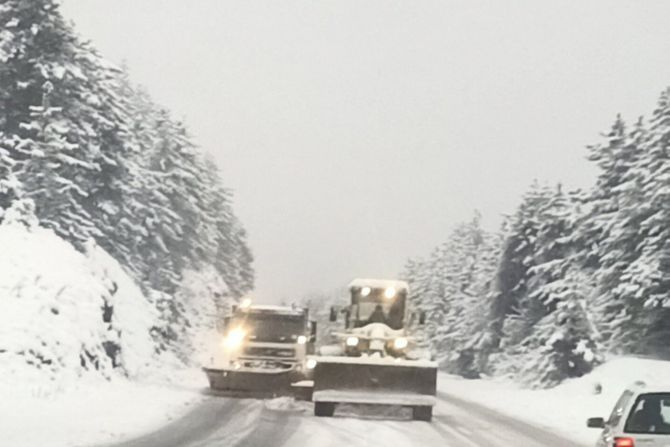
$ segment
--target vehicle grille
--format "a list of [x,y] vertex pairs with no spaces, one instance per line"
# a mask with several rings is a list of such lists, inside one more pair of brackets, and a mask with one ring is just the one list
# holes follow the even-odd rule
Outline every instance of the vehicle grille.
[[257,357],[265,357],[286,358],[290,358],[295,357],[295,349],[289,348],[262,347],[261,347],[247,347],[244,351],[245,355]]

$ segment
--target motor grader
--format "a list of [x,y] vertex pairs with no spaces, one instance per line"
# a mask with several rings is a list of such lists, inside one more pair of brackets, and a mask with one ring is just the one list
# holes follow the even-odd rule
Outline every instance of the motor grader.
[[409,288],[406,282],[394,280],[356,279],[349,284],[351,299],[350,304],[342,308],[331,308],[330,321],[343,320],[344,326],[343,330],[333,333],[339,344],[321,347],[320,355],[308,358],[307,364],[313,371],[313,390],[314,412],[316,416],[332,416],[338,404],[366,404],[411,407],[413,419],[427,421],[432,420],[432,409],[435,403],[437,372],[437,365],[426,350],[420,349],[416,332],[425,321],[425,314],[407,310]]

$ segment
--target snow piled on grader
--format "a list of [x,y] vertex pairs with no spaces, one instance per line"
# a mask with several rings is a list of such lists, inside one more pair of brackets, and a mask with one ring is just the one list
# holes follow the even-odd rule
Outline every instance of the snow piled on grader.
[[88,373],[109,378],[114,375],[134,376],[156,359],[151,333],[158,316],[137,285],[111,256],[93,242],[87,244],[83,253],[47,229],[37,226],[30,201],[17,201],[4,215],[0,230],[0,245],[2,252],[0,259],[0,383],[58,389],[67,387],[66,383]]

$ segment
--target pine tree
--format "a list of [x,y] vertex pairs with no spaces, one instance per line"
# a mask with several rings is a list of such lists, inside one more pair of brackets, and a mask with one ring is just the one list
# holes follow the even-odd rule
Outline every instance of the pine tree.
[[640,195],[641,190],[642,172],[636,167],[644,157],[643,150],[646,133],[642,121],[638,122],[632,131],[628,132],[622,117],[618,116],[606,138],[606,143],[590,147],[590,160],[596,162],[600,170],[595,186],[584,197],[584,211],[579,218],[575,231],[575,244],[581,247],[576,261],[593,276],[595,287],[592,306],[596,309],[599,343],[605,347],[617,344],[615,333],[617,328],[630,323],[627,301],[617,290],[624,272],[637,256],[640,218],[639,208],[645,206]]
[[53,87],[48,80],[44,86],[42,105],[31,107],[31,121],[22,125],[24,137],[19,139],[14,149],[20,156],[20,160],[16,165],[16,172],[25,192],[25,196],[30,198],[36,203],[38,215],[42,224],[54,229],[56,233],[72,241],[83,242],[91,236],[99,234],[91,216],[82,206],[82,202],[88,195],[86,182],[82,174],[87,171],[95,171],[95,165],[84,159],[77,145],[68,141],[68,123],[61,118],[62,110],[51,106],[49,98]]
[[246,241],[246,232],[232,210],[232,194],[220,185],[220,173],[213,162],[207,161],[204,173],[207,177],[210,186],[207,197],[207,209],[209,210],[214,232],[211,237],[214,241],[213,263],[228,285],[233,296],[241,297],[253,288],[254,272],[252,267],[253,257]]
[[[590,321],[584,312],[578,323],[571,324],[577,318],[576,309],[584,307],[584,295],[577,294],[577,284],[569,279],[568,272],[575,268],[574,243],[573,238],[576,211],[573,205],[575,201],[564,193],[560,186],[554,191],[534,184],[511,221],[510,234],[507,239],[496,277],[490,317],[490,338],[486,347],[490,356],[489,361],[494,373],[516,375],[520,372],[527,383],[539,386],[553,385],[552,378],[560,381],[571,374],[582,374],[592,367],[592,362],[575,371],[568,371],[560,359],[568,358],[567,349],[572,344],[565,342],[577,337],[582,345],[587,344],[592,353],[595,348]],[[562,342],[553,344],[559,331]],[[534,364],[533,368],[523,370],[523,364]],[[575,363],[579,355],[575,354],[568,362]],[[582,323],[586,324],[586,332],[582,333]],[[570,310],[570,318],[561,315],[568,315],[566,309]]]
[[660,351],[668,352],[661,337],[667,334],[667,324],[663,320],[669,316],[667,310],[670,280],[667,259],[670,242],[670,205],[670,188],[667,183],[670,178],[670,161],[668,153],[670,142],[670,88],[662,93],[657,107],[653,114],[648,132],[639,124],[638,138],[630,137],[641,156],[636,161],[626,189],[626,201],[617,217],[618,231],[613,242],[623,247],[617,254],[626,261],[622,266],[620,259],[618,282],[611,294],[608,323],[613,347],[625,352],[652,353]]
[[13,201],[17,199],[21,189],[20,183],[14,174],[15,160],[12,158],[10,148],[12,148],[14,143],[5,138],[4,135],[0,134],[0,223],[2,223],[4,211],[10,207]]
[[535,300],[528,301],[528,282],[532,276],[532,269],[535,265],[536,241],[540,227],[540,211],[547,202],[550,195],[549,189],[535,182],[525,195],[516,213],[510,220],[509,234],[505,242],[499,266],[495,277],[493,297],[490,317],[491,349],[498,349],[505,343],[514,345],[526,336],[531,325],[544,316],[542,309],[537,307]]
[[521,307],[525,309],[532,309],[528,314],[533,315],[528,320],[528,333],[514,350],[522,367],[521,372],[524,381],[531,386],[553,386],[570,377],[577,377],[588,373],[598,361],[593,327],[587,311],[586,299],[589,294],[589,284],[580,272],[575,256],[576,249],[573,239],[576,212],[573,206],[574,201],[564,194],[559,184],[558,189],[547,201],[540,211],[540,225],[535,245],[534,266],[530,271],[527,294]]
[[526,384],[533,387],[551,387],[559,384],[567,378],[579,377],[590,372],[599,361],[596,352],[592,329],[584,307],[584,296],[580,294],[579,285],[566,277],[561,286],[562,292],[559,301],[555,304],[556,309],[536,323],[530,336],[521,343],[526,349],[525,354],[517,359],[521,366],[519,379]]
[[[0,97],[0,126],[7,135],[16,135],[21,141],[13,149],[13,157],[19,161],[25,161],[42,151],[35,144],[53,144],[59,147],[51,151],[69,155],[67,161],[60,157],[59,164],[48,163],[58,176],[70,181],[70,187],[78,188],[78,196],[66,212],[68,221],[59,223],[60,216],[48,215],[48,194],[26,190],[26,194],[34,194],[38,213],[44,225],[50,226],[62,236],[79,245],[89,237],[96,237],[109,250],[119,247],[100,235],[110,236],[119,233],[113,222],[107,222],[106,213],[119,208],[123,201],[121,190],[127,185],[128,178],[123,172],[123,162],[128,159],[125,152],[124,105],[116,93],[118,70],[107,63],[85,42],[81,41],[60,14],[57,3],[51,0],[13,0],[6,2],[0,14],[0,23],[4,23],[9,31],[5,43],[6,62],[0,72],[0,88],[5,94]],[[42,104],[45,86],[50,86],[47,93],[48,107]]]
[[425,260],[413,260],[407,263],[403,276],[408,279],[412,293],[412,308],[427,313],[427,320],[424,334],[441,363],[443,369],[469,377],[477,377],[482,367],[474,356],[478,354],[478,345],[482,332],[486,326],[486,312],[482,311],[487,308],[492,274],[498,259],[498,238],[488,234],[481,227],[481,217],[477,212],[471,222],[459,225],[453,231],[446,242],[441,245]]

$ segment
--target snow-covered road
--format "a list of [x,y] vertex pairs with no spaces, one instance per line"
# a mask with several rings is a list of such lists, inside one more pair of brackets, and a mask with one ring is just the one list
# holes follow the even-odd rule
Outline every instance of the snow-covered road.
[[268,401],[211,397],[182,417],[157,431],[137,439],[114,445],[112,447],[203,447],[226,446],[313,446],[317,447],[391,445],[395,447],[414,446],[505,447],[559,447],[580,445],[549,432],[491,410],[440,392],[432,423],[410,421],[409,414],[401,410],[379,414],[366,409],[343,408],[332,418],[315,418],[310,403],[295,403],[285,398]]

